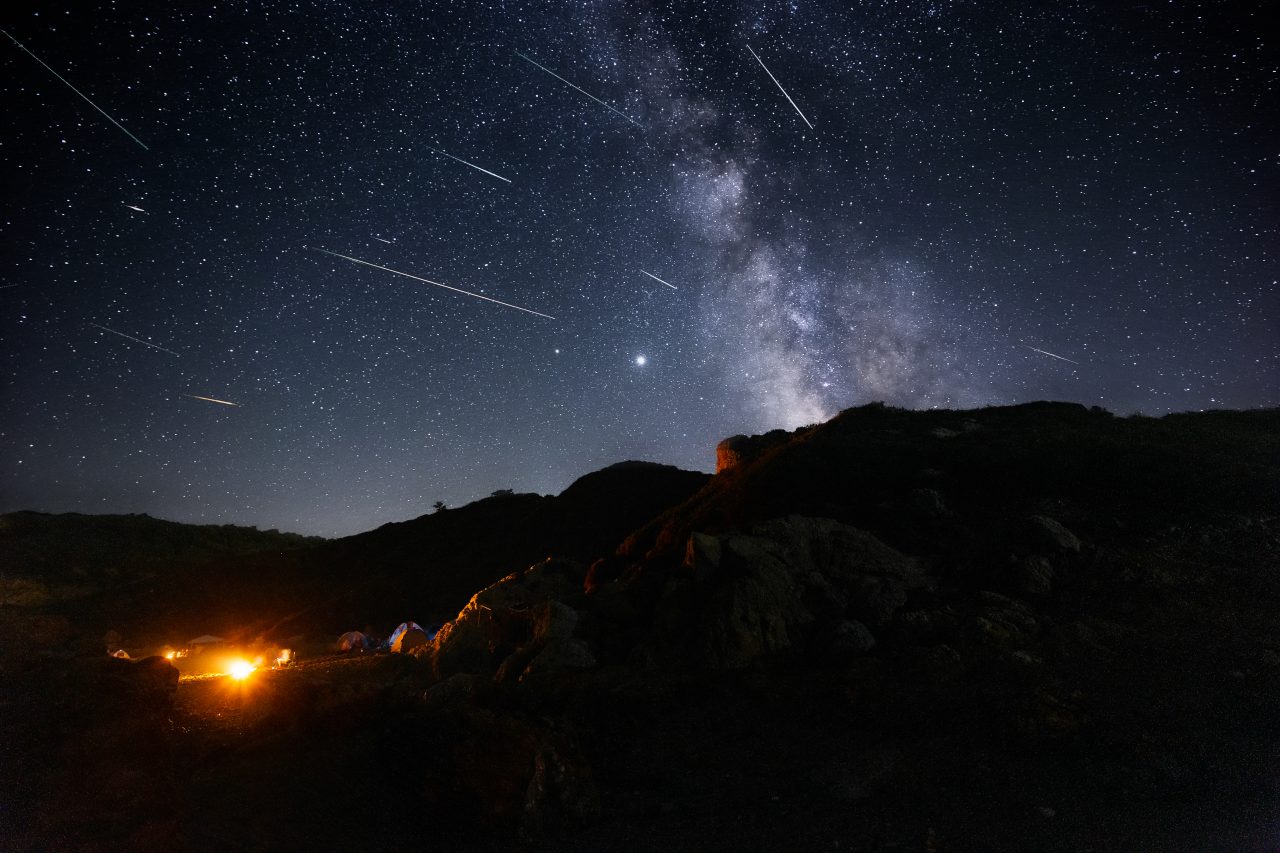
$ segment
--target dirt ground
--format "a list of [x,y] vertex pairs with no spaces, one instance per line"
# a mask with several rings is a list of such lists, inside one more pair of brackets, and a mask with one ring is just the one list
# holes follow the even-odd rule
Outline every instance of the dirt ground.
[[[505,714],[562,721],[580,743],[599,792],[601,819],[523,842],[524,850],[770,850],[1271,850],[1280,845],[1280,817],[1274,772],[1280,765],[1273,685],[1257,673],[1240,678],[1211,653],[1175,673],[1154,665],[1155,658],[1186,650],[1148,647],[1102,668],[1052,676],[998,663],[947,674],[922,688],[921,661],[875,660],[857,669],[822,673],[752,673],[673,677],[612,670],[531,686],[484,702]],[[184,756],[187,798],[180,835],[190,849],[289,849],[301,839],[325,839],[347,850],[424,843],[443,850],[510,849],[510,832],[469,813],[441,813],[419,768],[438,766],[432,716],[422,709],[414,663],[384,655],[307,661],[286,671],[257,673],[245,684],[220,677],[182,682],[174,717],[177,752]]]

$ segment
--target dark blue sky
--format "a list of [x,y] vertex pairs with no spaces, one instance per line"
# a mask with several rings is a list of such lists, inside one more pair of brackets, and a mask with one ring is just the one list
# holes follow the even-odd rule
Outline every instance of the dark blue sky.
[[[588,470],[631,457],[707,469],[723,436],[810,423],[871,399],[910,407],[992,405],[1052,397],[1140,413],[1280,405],[1277,250],[1276,52],[1265,43],[1261,3],[1114,3],[464,4],[461,11],[408,3],[222,4],[198,13],[145,3],[48,5],[5,13],[2,28],[66,80],[65,84],[9,39],[0,37],[0,165],[6,201],[0,250],[0,510],[143,512],[184,521],[244,523],[328,535],[350,533],[505,489],[554,493]],[[320,248],[548,315],[539,316],[324,253]],[[119,123],[128,135],[74,93],[68,82]]]

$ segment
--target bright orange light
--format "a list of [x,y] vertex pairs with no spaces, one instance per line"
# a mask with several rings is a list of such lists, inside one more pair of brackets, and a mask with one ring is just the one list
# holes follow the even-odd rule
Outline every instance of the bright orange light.
[[240,680],[246,679],[256,668],[251,664],[242,660],[236,660],[230,663],[228,672],[233,679]]
[[169,660],[173,660],[176,656],[176,651],[169,651],[164,655],[165,659]]

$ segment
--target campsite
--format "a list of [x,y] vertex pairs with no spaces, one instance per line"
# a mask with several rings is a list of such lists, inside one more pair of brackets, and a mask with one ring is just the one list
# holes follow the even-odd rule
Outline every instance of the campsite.
[[[4,516],[0,548],[24,597],[1,608],[7,739],[2,781],[13,794],[0,813],[7,849],[114,850],[387,849],[495,850],[1001,850],[1266,849],[1276,835],[1280,634],[1276,626],[1280,426],[1276,411],[1128,418],[1062,403],[953,412],[860,407],[816,427],[723,441],[714,476],[637,462],[589,473],[558,496],[501,495],[343,540],[310,541],[245,530],[218,533],[140,517]],[[124,528],[134,544],[124,560],[101,548]],[[163,562],[148,556],[147,540],[166,542]]]

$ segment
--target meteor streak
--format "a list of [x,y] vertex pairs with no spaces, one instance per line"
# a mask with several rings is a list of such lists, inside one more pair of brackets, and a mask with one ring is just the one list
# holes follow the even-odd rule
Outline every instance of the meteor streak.
[[317,247],[307,247],[326,254],[356,263],[378,269],[465,295],[552,320],[557,319],[549,315],[498,300],[472,292],[370,262]]
[[145,150],[149,151],[148,147],[122,125],[93,102],[53,69],[6,31],[0,30],[6,36],[17,46],[45,68],[64,84]]
[[569,86],[577,91],[638,127],[644,127],[641,123],[584,90],[517,50],[516,54],[526,61]]
[[747,45],[748,49],[756,60],[766,72],[771,79],[811,130],[815,128],[796,104],[777,79],[767,67],[748,43]]
[[123,206],[131,210],[145,214],[146,212],[145,210],[135,205],[129,204],[124,204]]
[[88,325],[138,343],[148,347],[168,353],[177,356],[181,355],[174,351],[135,337],[95,323],[90,322]]
[[1023,344],[1023,346],[1035,352],[1080,366],[1080,362],[1037,348]]
[[240,407],[239,404],[232,402],[210,397],[191,394],[186,394],[185,396],[200,400],[233,407]]
[[678,289],[673,285],[658,277],[642,269],[641,268],[640,272],[649,277],[663,284],[672,289]]
[[373,240],[374,239],[382,242],[388,244],[393,244],[393,241],[385,239],[380,237],[374,236]]
[[472,168],[499,179],[512,184],[511,180],[479,166],[435,148],[427,146],[430,150],[471,167]]

